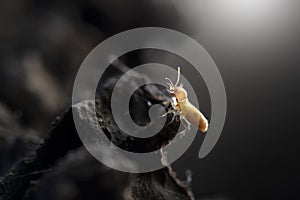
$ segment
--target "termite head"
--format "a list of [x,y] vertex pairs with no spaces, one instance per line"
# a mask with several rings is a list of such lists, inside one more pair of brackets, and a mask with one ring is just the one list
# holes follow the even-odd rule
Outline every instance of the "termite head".
[[172,95],[171,96],[175,97],[178,100],[176,101],[182,102],[186,100],[187,98],[187,94],[186,90],[181,86],[183,85],[179,85],[178,87],[178,85],[180,77],[180,67],[178,67],[178,75],[177,80],[175,86],[169,78],[166,78],[167,82],[168,81],[167,83],[169,86],[168,92]]

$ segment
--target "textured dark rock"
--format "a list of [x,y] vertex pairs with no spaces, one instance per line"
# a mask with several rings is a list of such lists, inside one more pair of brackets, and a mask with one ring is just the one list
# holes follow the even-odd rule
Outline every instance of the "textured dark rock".
[[[87,199],[124,199],[128,200],[147,199],[151,200],[168,199],[172,200],[181,199],[193,199],[193,194],[187,185],[178,179],[170,166],[157,171],[141,174],[131,174],[117,171],[103,165],[92,157],[84,148],[74,125],[72,109],[70,107],[62,116],[57,119],[44,142],[35,150],[25,157],[7,174],[0,180],[0,199],[7,200],[64,199],[68,200]],[[158,148],[166,144],[176,135],[179,124],[178,119],[168,125],[159,133],[157,137],[150,138],[149,143],[144,143],[123,133],[115,124],[111,115],[109,100],[105,97],[110,94],[112,86],[119,76],[111,76],[108,80],[104,80],[104,88],[100,89],[97,96],[96,104],[98,119],[92,118],[90,114],[95,101],[83,101],[73,106],[76,112],[87,129],[94,128],[93,123],[100,123],[101,127],[111,141],[117,141],[115,144],[127,150],[136,149],[140,152],[150,151],[153,145]],[[133,117],[140,109],[145,110],[149,110],[149,105],[143,101],[161,103],[166,101],[167,97],[162,90],[155,85],[148,85],[138,89],[137,95],[132,97],[135,99],[135,104],[139,109],[134,108],[132,113]],[[136,73],[135,76],[127,82],[134,85],[134,82],[142,78],[148,78]],[[147,116],[138,118],[142,124],[147,121]],[[121,73],[127,70],[126,66],[118,67]],[[170,121],[172,116],[168,116],[167,122]],[[138,98],[141,94],[145,98]],[[127,86],[130,84],[123,84]]]
[[[129,174],[116,171],[102,165],[88,154],[85,149],[81,148],[82,144],[76,132],[73,121],[70,108],[62,118],[57,121],[56,124],[50,132],[49,136],[39,148],[29,156],[25,157],[18,165],[1,180],[0,185],[0,199],[10,200],[15,199],[44,199],[80,199],[84,197],[91,197],[87,199],[93,199],[98,196],[105,197],[104,199],[118,199],[121,197],[125,199],[190,199],[189,195],[191,194],[187,186],[183,186],[180,181],[175,178],[171,168],[165,168],[156,172],[141,174]],[[78,104],[86,108],[89,101]]]
[[81,142],[74,128],[72,114],[71,112],[66,112],[62,119],[60,119],[50,132],[49,136],[39,148],[28,156],[23,159],[20,163],[1,180],[1,186],[0,191],[1,199],[21,199],[26,191],[30,186],[31,181],[37,180],[44,174],[54,166],[58,159],[63,157],[71,150],[77,148],[81,146]]
[[18,122],[17,117],[4,105],[0,103],[0,164],[0,176],[3,175],[22,158],[31,152],[35,150],[41,141],[39,137],[33,134],[33,131],[27,130],[22,127]]
[[[97,92],[96,102],[99,112],[97,112],[99,120],[101,119],[100,123],[104,132],[113,143],[123,149],[133,152],[148,152],[156,150],[165,145],[176,136],[179,125],[179,121],[176,119],[174,123],[170,123],[173,115],[169,114],[166,123],[169,126],[165,126],[160,132],[153,136],[148,138],[140,138],[129,136],[118,128],[111,113],[111,103],[110,98],[106,98],[112,96],[112,92],[116,82],[119,80],[120,76],[125,73],[130,69],[119,60],[116,60],[109,69],[114,70],[114,73],[110,73],[109,75],[104,74],[103,77],[110,77],[100,81]],[[161,104],[169,102],[169,96],[165,89],[158,85],[152,84],[147,84],[137,89],[131,97],[131,103],[129,106],[130,117],[138,124],[146,125],[150,120],[148,113],[150,107],[149,104]],[[130,90],[130,88],[136,88],[137,82],[143,82],[142,80],[150,79],[146,76],[135,72],[129,75],[127,80],[124,80],[122,91],[126,92]],[[171,106],[167,104],[166,106],[166,110]],[[122,115],[127,113],[121,113]]]

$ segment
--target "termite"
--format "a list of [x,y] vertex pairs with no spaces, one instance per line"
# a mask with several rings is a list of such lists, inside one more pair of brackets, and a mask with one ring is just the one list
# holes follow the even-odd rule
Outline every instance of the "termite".
[[[193,105],[189,102],[187,97],[188,95],[186,90],[184,89],[182,83],[178,86],[180,78],[180,68],[178,65],[178,75],[177,80],[175,86],[169,78],[166,78],[169,87],[168,91],[172,97],[171,100],[171,104],[174,111],[170,111],[174,114],[175,117],[175,114],[179,114],[181,120],[186,123],[186,125],[183,123],[188,132],[190,129],[190,124],[194,125],[196,128],[202,132],[206,132],[208,128],[208,121],[204,115]],[[185,133],[186,130],[184,130],[179,134]]]

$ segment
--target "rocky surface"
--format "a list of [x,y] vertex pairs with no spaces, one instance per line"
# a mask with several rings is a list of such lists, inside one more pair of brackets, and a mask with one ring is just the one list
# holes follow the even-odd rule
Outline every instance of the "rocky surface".
[[[74,125],[72,109],[70,107],[62,116],[57,118],[48,134],[47,138],[41,143],[35,142],[31,149],[21,161],[1,179],[0,186],[0,199],[7,200],[55,199],[73,200],[82,199],[126,199],[130,200],[141,199],[157,200],[160,199],[194,199],[193,194],[186,183],[176,178],[176,174],[170,166],[157,171],[143,174],[132,174],[120,172],[109,168],[103,165],[91,156],[82,145]],[[107,99],[103,98],[111,91],[111,85],[116,81],[118,76],[112,76],[106,82],[100,91],[97,96],[97,104],[98,122],[95,122],[93,118],[89,115],[92,106],[95,106],[93,101],[83,101],[73,106],[81,118],[88,128],[94,128],[93,123],[100,123],[102,129],[112,141],[118,141],[117,145],[128,150],[137,148],[140,151],[149,151],[153,145],[160,147],[164,145],[176,135],[179,122],[176,120],[161,131],[157,137],[153,137],[147,145],[138,143],[141,142],[121,132],[114,123]],[[149,104],[142,101],[161,102],[165,102],[166,98],[164,91],[154,85],[148,85],[138,89],[137,93],[134,97],[137,110],[131,114],[139,113],[139,109],[149,109]],[[133,79],[128,80],[134,85],[134,81],[146,77],[139,75]],[[31,141],[24,140],[24,147],[33,143]],[[140,122],[147,120],[147,116],[143,118],[139,118]],[[127,70],[125,66],[117,69]],[[138,98],[141,95],[146,98]],[[169,122],[172,116],[168,116]]]
[[[48,138],[40,145],[36,151],[33,151],[19,162],[0,182],[0,199],[6,200],[21,199],[80,199],[84,198],[89,199],[99,199],[100,197],[104,199],[193,199],[192,194],[188,187],[182,182],[176,178],[175,174],[171,168],[165,168],[155,172],[142,174],[131,174],[119,172],[106,167],[92,157],[83,147],[75,129],[72,117],[71,108],[56,123],[50,132]],[[84,104],[89,102],[83,102],[76,106],[86,106]],[[31,142],[26,142],[27,146]]]

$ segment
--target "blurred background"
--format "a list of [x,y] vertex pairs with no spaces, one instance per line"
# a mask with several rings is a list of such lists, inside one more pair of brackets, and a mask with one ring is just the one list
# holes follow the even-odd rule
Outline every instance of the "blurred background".
[[[293,199],[299,198],[299,144],[300,140],[298,124],[300,111],[299,105],[300,47],[300,2],[295,0],[209,0],[163,1],[155,0],[147,1],[87,0],[67,1],[49,0],[5,0],[0,2],[0,175],[4,174],[26,153],[26,149],[17,138],[21,135],[38,141],[45,137],[52,121],[71,104],[72,88],[77,71],[85,57],[95,46],[105,39],[115,34],[128,29],[147,26],[156,26],[170,28],[183,32],[196,40],[208,51],[220,70],[227,91],[228,109],[226,123],[220,139],[212,152],[204,159],[198,159],[198,153],[204,135],[199,134],[190,148],[173,166],[183,180],[187,172],[192,174],[192,190],[199,199],[211,198],[218,199]],[[161,55],[157,52],[148,51],[147,55],[159,59],[171,59],[169,55]],[[203,112],[210,113],[209,101],[204,99]]]

